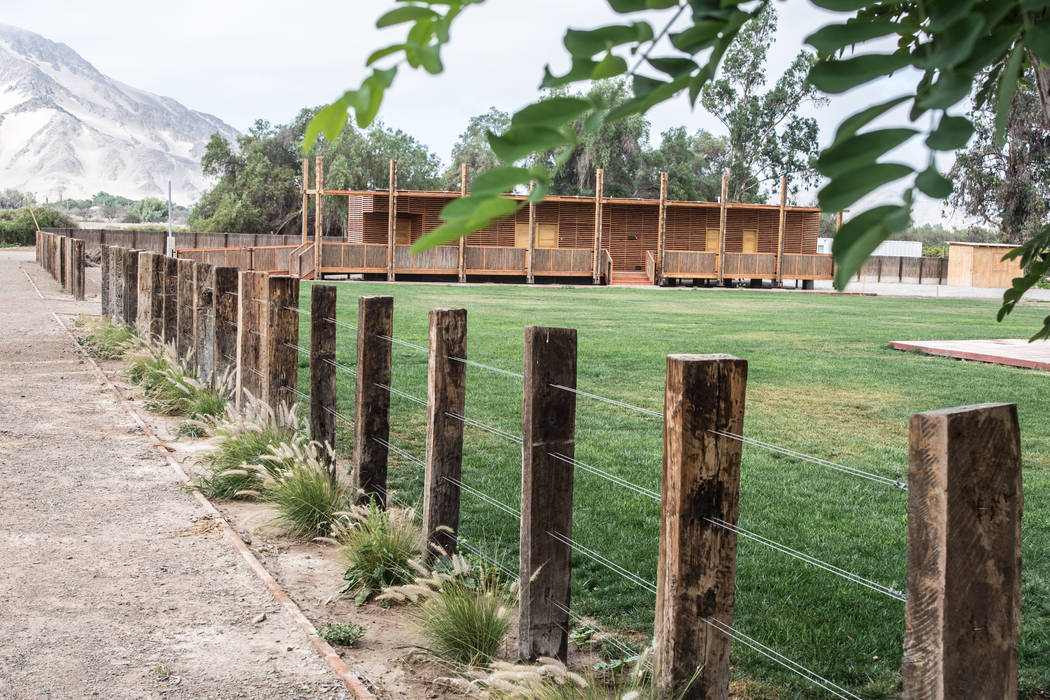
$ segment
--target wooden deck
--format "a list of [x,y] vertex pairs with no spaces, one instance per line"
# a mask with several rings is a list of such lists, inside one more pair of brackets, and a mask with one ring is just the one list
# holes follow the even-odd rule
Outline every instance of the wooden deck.
[[889,346],[895,349],[905,351],[917,350],[926,354],[1046,371],[1050,371],[1050,342],[1040,341],[1031,343],[1022,339],[991,339],[987,340],[921,341],[890,341]]

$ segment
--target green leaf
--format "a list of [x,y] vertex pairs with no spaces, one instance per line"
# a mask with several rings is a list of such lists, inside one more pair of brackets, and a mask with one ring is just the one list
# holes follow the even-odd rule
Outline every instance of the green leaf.
[[516,185],[529,183],[533,178],[532,174],[529,169],[511,166],[502,166],[487,170],[472,180],[471,187],[472,194],[496,195],[511,191]]
[[886,20],[876,20],[872,21],[852,21],[845,24],[834,24],[828,25],[805,38],[805,42],[821,53],[830,54],[848,46],[898,32],[904,27],[898,23]]
[[909,65],[912,61],[908,55],[902,53],[898,54],[865,54],[842,60],[832,59],[821,61],[814,65],[809,74],[809,81],[821,91],[831,94],[839,94],[877,78],[888,75]]
[[984,29],[984,17],[972,13],[961,18],[941,33],[930,43],[928,52],[921,45],[916,51],[915,58],[918,67],[943,70],[955,67],[970,56],[980,35]]
[[[493,220],[512,214],[521,206],[516,200],[496,196],[480,197],[475,194],[467,197],[455,199],[445,206],[440,215],[445,223],[419,239],[412,245],[411,252],[415,254],[436,246],[454,241],[464,236],[482,229],[491,224]],[[449,212],[457,214],[452,216]]]
[[439,17],[438,13],[428,8],[415,5],[408,5],[399,7],[389,11],[381,16],[376,23],[376,28],[383,28],[406,22],[417,21],[423,19],[434,19]]
[[974,132],[974,128],[970,120],[964,117],[955,117],[943,115],[936,130],[932,131],[926,141],[926,145],[933,150],[947,151],[964,147]]
[[1005,139],[1005,133],[1011,109],[1012,99],[1018,83],[1023,55],[1023,46],[1018,44],[1015,48],[1000,77],[995,119],[994,142],[1001,147]]
[[524,125],[519,127],[512,127],[501,135],[497,135],[490,132],[488,138],[491,147],[496,155],[505,163],[512,163],[533,153],[552,149],[569,144],[569,139],[562,132],[549,126],[531,125]]
[[824,211],[833,212],[847,209],[861,198],[878,188],[893,181],[904,177],[915,171],[910,166],[896,163],[877,163],[845,174],[833,180],[818,193],[819,206]]
[[694,61],[686,58],[666,57],[647,58],[647,61],[653,68],[672,77],[676,77],[685,73],[691,73],[699,68],[698,64]]
[[949,71],[941,71],[936,82],[922,96],[917,99],[909,116],[913,121],[926,111],[930,109],[946,109],[954,105],[968,96],[972,87],[974,75],[950,69]]
[[939,1],[928,2],[925,7],[929,22],[929,32],[934,33],[939,33],[970,12],[976,0],[943,0]]
[[516,208],[516,201],[503,196],[499,193],[472,193],[466,197],[457,198],[452,200],[442,208],[439,217],[443,220],[449,222],[469,219],[481,216],[489,217],[502,215]]
[[836,264],[835,278],[834,282],[836,289],[843,290],[852,278],[879,244],[895,233],[906,228],[910,220],[910,214],[906,206],[895,205],[886,205],[867,210],[847,220],[836,234],[833,243],[833,253]]
[[880,0],[812,0],[813,4],[823,9],[839,12],[854,12],[873,5],[893,5],[897,3],[892,0],[888,2],[883,2]]
[[836,133],[833,145],[837,144],[852,136],[862,128],[894,107],[910,99],[912,95],[903,95],[865,109],[849,117],[841,123]]
[[550,72],[549,65],[544,67],[544,77],[539,87],[546,89],[561,87],[568,84],[575,82],[589,79],[598,63],[590,58],[584,59],[573,58],[570,70],[565,74],[561,76],[556,76]]
[[727,22],[712,20],[697,22],[681,32],[670,34],[671,43],[675,48],[687,53],[694,54],[702,50],[712,43],[727,26]]
[[817,159],[817,170],[826,177],[835,178],[870,164],[874,164],[884,154],[902,144],[917,134],[917,130],[906,128],[893,128],[867,132],[844,140],[824,150]]
[[949,196],[953,189],[952,183],[946,178],[931,164],[927,169],[917,175],[915,182],[916,187],[924,194],[935,199],[943,199]]
[[678,4],[677,0],[608,0],[609,6],[616,12],[622,14],[647,10],[658,9],[666,9],[674,6]]
[[653,106],[676,95],[689,84],[692,76],[684,75],[672,81],[664,83],[647,94],[637,96],[626,101],[609,111],[605,118],[605,122],[611,122],[636,113],[644,112]]
[[654,36],[651,26],[646,22],[636,22],[628,25],[610,25],[590,30],[578,30],[570,29],[566,31],[563,41],[566,48],[574,58],[590,58],[599,53],[605,52],[614,47],[629,43],[639,43],[651,40]]
[[387,56],[403,50],[406,48],[405,44],[396,44],[377,50],[370,54],[366,62],[366,66],[370,66],[377,61]]
[[511,122],[512,126],[519,126],[533,124],[559,125],[577,118],[581,116],[594,106],[586,98],[558,96],[548,98],[527,106],[513,115]]
[[625,59],[610,52],[605,57],[594,69],[590,77],[593,80],[599,80],[620,75],[627,72],[628,66]]
[[338,100],[320,109],[307,125],[304,135],[303,146],[303,154],[309,154],[315,145],[319,136],[323,132],[328,140],[334,140],[341,131],[347,120],[347,112],[349,103],[353,100],[356,95],[353,91],[348,91]]
[[1026,31],[1024,39],[1025,43],[1038,58],[1044,62],[1050,63],[1050,31],[1043,25],[1034,25]]

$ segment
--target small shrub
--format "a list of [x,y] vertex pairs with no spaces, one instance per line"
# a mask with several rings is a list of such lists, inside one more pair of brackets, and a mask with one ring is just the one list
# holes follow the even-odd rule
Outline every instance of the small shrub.
[[423,601],[417,616],[420,632],[429,648],[444,659],[473,666],[486,666],[492,661],[507,635],[511,625],[510,602],[500,586],[487,582],[473,586],[459,580],[453,580],[446,583],[438,594]]
[[267,404],[247,395],[244,407],[240,412],[230,405],[221,419],[215,421],[212,430],[216,443],[215,449],[200,458],[206,469],[194,477],[194,487],[209,497],[225,499],[241,498],[258,493],[263,486],[258,466],[266,467],[261,457],[270,454],[278,445],[303,441],[298,433],[299,425],[294,406],[274,412]]
[[258,469],[263,482],[261,491],[263,498],[277,509],[279,519],[294,535],[317,538],[330,536],[338,513],[346,512],[353,507],[357,494],[356,490],[339,482],[325,457],[334,458],[330,450],[326,456],[317,442],[306,444],[291,442],[274,447],[270,453],[259,458],[264,465]]
[[171,347],[158,351],[140,340],[130,355],[126,376],[144,389],[147,407],[152,411],[166,415],[186,415],[193,419],[213,418],[222,414],[227,404],[225,396],[213,388],[204,385],[180,366]]
[[384,510],[372,504],[367,507],[357,506],[345,513],[334,529],[341,553],[347,564],[344,579],[347,583],[341,591],[355,593],[355,600],[360,604],[385,588],[410,583],[417,573],[423,572],[418,563],[425,550],[425,541],[422,531],[415,523],[412,512],[394,509]]
[[343,646],[353,646],[364,635],[365,629],[363,626],[350,622],[344,623],[325,622],[318,630],[318,634],[324,639],[329,642]]
[[208,434],[208,429],[202,422],[194,420],[185,420],[180,423],[176,429],[177,435],[185,437],[196,438],[206,437]]
[[121,358],[127,350],[130,342],[134,336],[134,332],[130,329],[105,318],[93,318],[82,315],[77,322],[77,326],[87,330],[87,334],[79,337],[78,340],[88,353],[94,357],[105,360]]

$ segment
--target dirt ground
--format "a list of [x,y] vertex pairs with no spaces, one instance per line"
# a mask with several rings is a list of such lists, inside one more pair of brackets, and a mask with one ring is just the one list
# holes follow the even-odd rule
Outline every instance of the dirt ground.
[[[225,540],[148,439],[99,380],[52,315],[54,311],[69,326],[78,313],[98,313],[98,269],[88,271],[88,300],[74,303],[33,261],[32,249],[0,249],[0,367],[3,371],[3,399],[0,403],[0,571],[0,697],[45,697],[342,698],[350,695],[237,552]],[[383,680],[404,675],[363,652],[365,675],[376,674],[381,697],[425,697],[431,693],[412,686],[382,688]],[[308,615],[321,603],[289,592]],[[385,636],[381,626],[365,636],[374,644]],[[321,565],[303,554],[304,570]]]

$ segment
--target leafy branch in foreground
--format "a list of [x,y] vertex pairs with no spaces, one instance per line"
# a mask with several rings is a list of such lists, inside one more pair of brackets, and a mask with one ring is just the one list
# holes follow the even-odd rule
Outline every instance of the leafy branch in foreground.
[[[874,90],[871,104],[840,123],[833,142],[821,152],[816,169],[830,180],[817,197],[824,211],[846,210],[882,186],[905,181],[901,202],[861,211],[844,225],[835,240],[836,286],[842,289],[880,242],[909,227],[916,191],[940,200],[952,193],[952,183],[937,170],[935,154],[964,148],[975,130],[969,118],[949,113],[973,93],[975,107],[994,109],[994,142],[1002,144],[1014,93],[1029,70],[1035,78],[1043,121],[1050,121],[1050,0],[901,1],[897,0],[811,0],[816,7],[843,14],[844,20],[817,29],[805,40],[820,56],[808,73],[809,84],[827,95],[839,95],[908,69],[921,73],[914,88],[887,100]],[[571,152],[581,134],[573,126],[582,121],[584,134],[592,134],[603,124],[637,114],[684,93],[694,106],[743,26],[769,5],[769,0],[728,4],[720,0],[607,0],[611,9],[621,16],[646,11],[646,17],[666,19],[658,32],[648,20],[628,21],[587,30],[567,29],[562,41],[571,58],[571,68],[562,76],[545,69],[540,88],[558,88],[574,83],[625,75],[631,82],[633,97],[609,109],[579,97],[544,97],[516,112],[502,134],[489,134],[490,145],[503,164],[475,180],[472,195],[449,203],[442,212],[443,225],[414,243],[415,252],[467,235],[522,206],[501,195],[534,180],[537,184],[529,199],[536,202],[547,194],[552,170],[541,166],[526,168],[514,164],[543,151]],[[410,23],[405,41],[375,51],[366,62],[374,69],[361,85],[321,110],[308,126],[304,146],[308,151],[322,132],[330,139],[340,133],[352,108],[361,127],[374,120],[386,92],[402,64],[434,74],[442,72],[441,49],[449,41],[451,24],[465,7],[485,0],[404,0],[376,21],[379,28]],[[1050,229],[1008,255],[1020,258],[1027,271],[1006,294],[999,318],[1009,313],[1021,295],[1046,273],[1040,266],[1050,253]],[[926,169],[883,160],[891,151],[921,136],[928,156]],[[868,128],[893,109],[907,109],[910,123],[929,118],[929,128]],[[401,59],[385,69],[374,65],[397,55]],[[1036,336],[1050,337],[1050,317]]]

